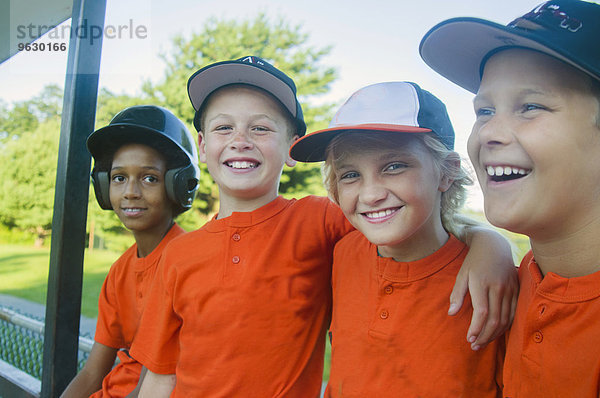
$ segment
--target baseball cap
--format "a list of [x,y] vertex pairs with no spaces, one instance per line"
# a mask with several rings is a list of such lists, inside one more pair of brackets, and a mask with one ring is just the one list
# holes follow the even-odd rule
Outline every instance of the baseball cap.
[[367,86],[355,92],[342,106],[334,116],[328,128],[311,133],[297,140],[290,149],[290,156],[296,160],[306,162],[315,162],[325,160],[327,147],[332,139],[340,133],[355,131],[382,132],[423,133],[432,132],[447,148],[452,150],[454,145],[454,131],[444,104],[434,95],[411,82],[385,82]]
[[203,104],[210,94],[221,87],[233,84],[247,84],[263,89],[275,97],[291,115],[295,122],[298,136],[303,136],[306,131],[306,127],[301,106],[297,98],[297,92],[295,84],[290,77],[261,58],[254,56],[246,56],[239,59],[219,62],[208,65],[197,71],[189,78],[187,87],[189,97],[196,112],[194,119],[194,127],[200,132],[200,111]]
[[480,84],[484,65],[489,57],[500,50],[517,47],[538,51],[559,59],[600,80],[600,47],[597,42],[600,37],[600,5],[582,0],[554,0],[544,2],[528,13],[516,19],[505,26],[486,20],[474,18],[455,18],[444,21],[433,27],[423,38],[420,44],[420,55],[430,67],[448,79],[469,91],[476,93]]

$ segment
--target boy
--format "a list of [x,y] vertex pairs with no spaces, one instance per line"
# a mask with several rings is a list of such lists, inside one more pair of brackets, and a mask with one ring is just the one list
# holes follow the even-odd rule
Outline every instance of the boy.
[[600,392],[600,328],[598,321],[600,317],[600,205],[598,183],[600,179],[600,47],[596,44],[600,33],[600,5],[583,1],[561,0],[546,2],[505,27],[488,21],[459,18],[441,23],[426,35],[421,44],[421,54],[432,67],[453,81],[477,95],[474,101],[476,119],[469,142],[469,153],[484,193],[486,215],[494,225],[530,236],[531,250],[522,261],[520,269],[521,288],[516,316],[508,341],[504,375],[504,397],[597,397]]
[[[174,217],[190,208],[198,182],[197,153],[193,137],[182,122],[166,109],[155,106],[135,106],[126,109],[117,114],[108,125],[92,133],[87,140],[87,146],[95,161],[92,176],[97,200],[103,210],[114,210],[125,227],[133,233],[136,242],[113,264],[103,285],[99,299],[99,311],[94,344],[86,364],[65,390],[63,397],[124,397],[138,385],[142,365],[131,357],[128,351],[135,337],[148,290],[154,277],[159,258],[167,243],[184,232],[174,221]],[[120,362],[113,368],[116,355]]]
[[[146,312],[131,354],[149,369],[139,396],[167,396],[174,387],[173,396],[200,396],[317,397],[321,386],[325,337],[330,315],[330,283],[333,248],[336,242],[352,229],[337,206],[326,198],[308,197],[297,200],[286,200],[278,195],[279,181],[284,164],[295,165],[288,152],[293,141],[304,134],[306,129],[294,82],[282,72],[258,57],[245,57],[238,60],[221,62],[207,66],[193,75],[188,82],[188,91],[196,112],[194,124],[199,131],[200,156],[219,188],[219,214],[202,228],[172,242],[166,250],[148,304],[155,310]],[[202,247],[202,255],[197,255],[198,247]]]
[[330,330],[332,353],[330,377],[325,397],[371,397],[388,396],[391,391],[403,396],[446,397],[498,397],[501,387],[496,379],[502,375],[503,339],[494,340],[484,349],[474,351],[460,341],[469,324],[472,307],[468,300],[456,319],[449,318],[443,308],[469,248],[457,239],[463,236],[463,226],[455,217],[465,198],[465,185],[471,183],[457,153],[453,152],[454,132],[444,104],[430,93],[411,82],[387,82],[367,86],[354,93],[337,112],[328,129],[314,132],[296,141],[289,152],[298,161],[324,161],[324,180],[330,196],[357,230],[347,235],[335,246],[332,277],[333,297],[333,313]]

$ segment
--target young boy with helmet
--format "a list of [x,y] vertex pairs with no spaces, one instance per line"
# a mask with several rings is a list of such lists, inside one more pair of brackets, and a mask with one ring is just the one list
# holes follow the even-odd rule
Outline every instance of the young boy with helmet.
[[[98,317],[93,348],[85,365],[64,392],[63,397],[125,397],[136,387],[143,366],[129,355],[129,349],[135,338],[148,293],[155,274],[158,261],[167,243],[184,232],[174,221],[174,217],[191,208],[199,176],[197,164],[197,152],[193,137],[182,122],[169,111],[161,107],[144,105],[126,108],[115,116],[108,125],[95,131],[88,137],[87,146],[95,161],[92,176],[96,197],[99,204],[104,210],[114,210],[125,227],[133,233],[136,242],[112,265],[100,292]],[[113,368],[115,357],[119,357],[119,363]]]
[[339,109],[327,129],[314,132],[296,141],[289,152],[295,160],[308,162],[325,161],[323,169],[325,184],[330,196],[357,230],[348,234],[337,243],[334,251],[332,281],[333,307],[330,335],[332,350],[330,376],[325,397],[384,397],[393,391],[402,396],[496,398],[500,392],[503,357],[503,339],[497,339],[476,352],[466,344],[459,344],[470,322],[472,307],[468,298],[454,320],[443,310],[469,247],[458,239],[464,239],[465,220],[456,216],[466,197],[465,185],[472,183],[454,148],[454,131],[443,103],[433,95],[412,82],[386,82],[366,86],[354,93]]
[[[188,81],[188,92],[196,113],[194,124],[199,131],[199,154],[219,188],[219,211],[215,218],[199,229],[173,241],[165,250],[148,304],[154,310],[144,312],[139,333],[132,347],[131,354],[149,369],[142,386],[139,396],[274,397],[318,397],[321,388],[325,340],[331,309],[330,277],[334,244],[352,229],[337,206],[327,198],[311,196],[296,200],[286,200],[278,195],[279,182],[284,165],[294,166],[288,152],[293,141],[304,134],[306,129],[294,82],[282,72],[260,58],[250,56],[234,60],[215,63],[199,70]],[[510,290],[512,273],[500,271],[503,288]],[[487,256],[490,248],[482,241]]]
[[598,397],[600,390],[600,323],[600,188],[600,47],[597,43],[600,33],[600,5],[591,2],[575,0],[546,1],[506,26],[475,18],[457,18],[442,22],[428,32],[421,42],[421,54],[426,62],[441,74],[476,95],[474,102],[476,120],[469,140],[468,149],[484,194],[486,217],[497,226],[529,236],[532,248],[522,261],[519,272],[521,287],[515,319],[509,336],[504,371],[504,397]]

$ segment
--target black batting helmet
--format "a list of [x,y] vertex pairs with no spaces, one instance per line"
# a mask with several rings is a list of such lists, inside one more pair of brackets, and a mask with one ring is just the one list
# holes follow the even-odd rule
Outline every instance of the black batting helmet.
[[198,158],[195,140],[184,124],[173,113],[162,107],[150,105],[141,105],[127,108],[118,113],[108,125],[93,132],[87,139],[87,148],[95,160],[92,177],[96,198],[101,208],[107,210],[112,209],[109,198],[110,168],[114,154],[121,146],[131,143],[138,143],[146,145],[155,149],[165,157],[167,162],[167,171],[165,175],[165,185],[168,197],[175,205],[175,216],[191,208],[199,177]]

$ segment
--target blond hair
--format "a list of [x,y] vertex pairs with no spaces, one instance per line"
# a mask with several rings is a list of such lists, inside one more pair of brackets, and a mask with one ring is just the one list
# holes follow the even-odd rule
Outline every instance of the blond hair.
[[[447,148],[432,134],[409,134],[420,142],[431,156],[441,175],[453,181],[449,189],[441,194],[440,212],[443,228],[463,241],[466,233],[465,228],[476,224],[472,221],[457,214],[464,204],[466,199],[466,186],[473,184],[473,180],[460,162],[460,156],[455,152]],[[400,139],[404,139],[409,133],[385,132],[368,132],[355,130],[341,133],[332,139],[326,150],[326,160],[322,167],[323,182],[330,197],[335,203],[339,204],[339,194],[337,186],[338,178],[336,174],[336,164],[340,163],[350,151],[360,148],[362,150],[379,150],[401,144]]]

